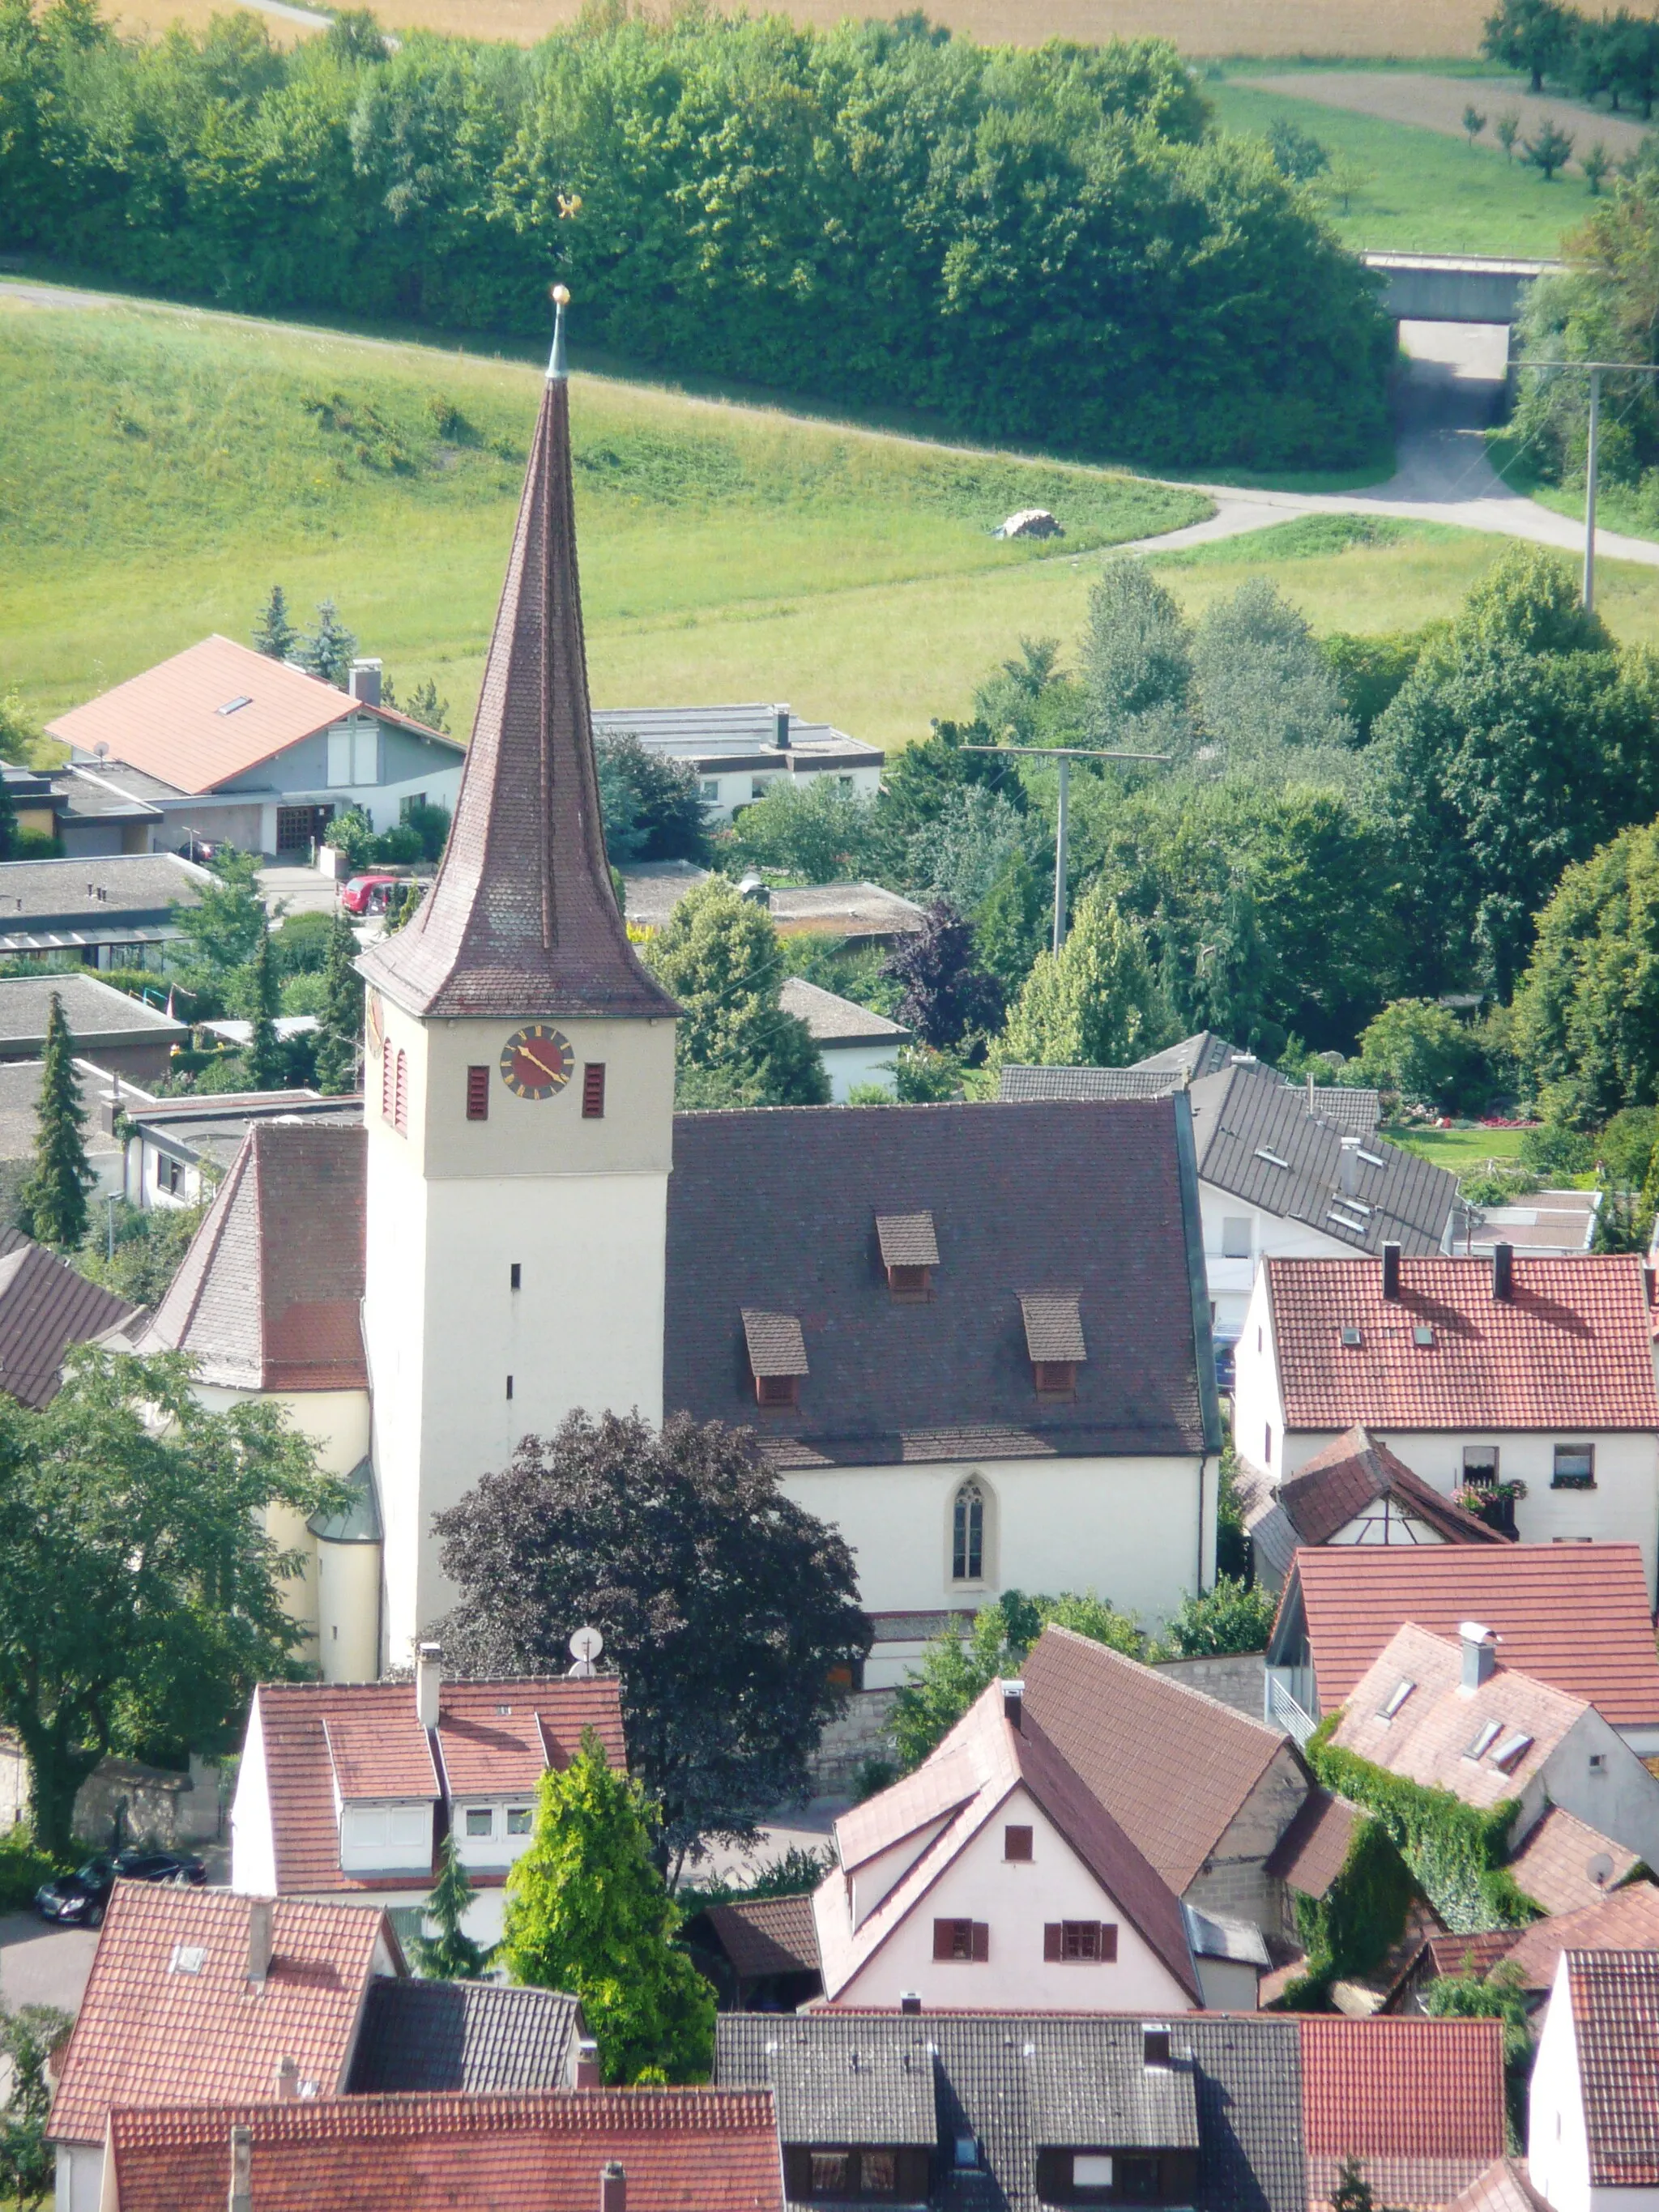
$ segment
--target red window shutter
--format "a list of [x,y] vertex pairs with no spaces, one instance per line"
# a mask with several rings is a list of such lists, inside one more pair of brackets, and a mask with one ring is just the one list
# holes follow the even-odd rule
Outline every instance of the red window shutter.
[[605,1063],[586,1063],[583,1071],[582,1117],[586,1119],[604,1118],[605,1103]]
[[1045,1961],[1060,1961],[1062,1955],[1062,1923],[1045,1923],[1043,1929],[1043,1957]]
[[388,1121],[392,1121],[395,1108],[395,1056],[392,1051],[386,1049],[382,1054],[382,1118]]
[[483,1121],[488,1119],[489,1072],[488,1066],[469,1066],[466,1076],[466,1118],[470,1121]]
[[989,1949],[989,1930],[988,1923],[974,1923],[972,1926],[971,1942],[971,1959],[975,1963],[988,1961]]
[[1010,1825],[1005,1828],[1005,1860],[1015,1863],[1030,1863],[1033,1859],[1034,1831],[1029,1825]]
[[1109,1963],[1116,1960],[1118,1954],[1118,1929],[1115,1923],[1101,1923],[1098,1956],[1102,1961]]
[[408,1131],[407,1094],[407,1060],[405,1051],[398,1049],[396,1057],[394,1109],[394,1126],[398,1133],[406,1135]]
[[933,1923],[933,1957],[936,1961],[951,1960],[955,1954],[955,1934],[957,1923],[951,1919],[936,1918]]

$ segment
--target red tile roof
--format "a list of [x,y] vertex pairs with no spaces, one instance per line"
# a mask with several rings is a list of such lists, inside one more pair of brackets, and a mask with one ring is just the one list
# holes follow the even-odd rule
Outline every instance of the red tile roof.
[[1310,2158],[1478,2159],[1484,2164],[1504,2154],[1505,2133],[1501,2023],[1495,2021],[1438,2021],[1386,2017],[1352,2020],[1336,2016],[1304,2015],[1299,2021],[1303,2063],[1304,2142]]
[[1447,2212],[1551,2212],[1551,2207],[1532,2185],[1524,2160],[1506,2157],[1490,2166],[1447,2208]]
[[1499,1532],[1432,1489],[1380,1440],[1373,1438],[1363,1425],[1358,1423],[1278,1486],[1277,1500],[1303,1545],[1322,1546],[1378,1500],[1389,1497],[1449,1542],[1492,1544],[1507,1540]]
[[[1267,1259],[1264,1264],[1285,1425],[1289,1431],[1346,1429],[1358,1421],[1383,1430],[1659,1430],[1659,1403],[1651,1356],[1651,1320],[1639,1255],[1514,1259],[1512,1297],[1493,1299],[1492,1266],[1486,1261],[1437,1257],[1401,1259],[1400,1299],[1382,1299],[1380,1261]],[[1358,1348],[1345,1346],[1341,1331],[1352,1324],[1362,1333]],[[1416,1328],[1431,1324],[1433,1343],[1418,1345]]]
[[[1363,2160],[1364,2178],[1372,2189],[1376,2202],[1395,2212],[1440,2212],[1479,2182],[1489,2162],[1476,2157],[1376,2157]],[[1317,2212],[1330,2205],[1344,2161],[1337,2158],[1309,2156],[1306,2163],[1309,2206]]]
[[371,1975],[402,1970],[401,1956],[383,1913],[362,1907],[280,1899],[274,1905],[272,1964],[263,1990],[246,1979],[252,1899],[233,1893],[117,1883],[54,2097],[48,2133],[59,2141],[100,2142],[112,2105],[258,2098],[272,2094],[278,2061],[289,2056],[323,2095],[343,2087]]
[[[356,711],[356,702],[329,684],[216,634],[52,720],[47,730],[61,742],[90,755],[103,743],[111,760],[138,769],[184,793],[204,793]],[[447,744],[454,743],[389,707],[371,709],[378,719]],[[220,711],[239,697],[248,702],[231,714]]]
[[1287,1739],[1278,1732],[1144,1665],[1065,1629],[1046,1628],[1024,1666],[1026,1707],[1058,1752],[1178,1895],[1186,1889]]
[[1265,1862],[1265,1871],[1301,1893],[1314,1898],[1323,1897],[1342,1868],[1363,1815],[1358,1807],[1318,1786],[1311,1790]]
[[1597,1903],[1615,1884],[1624,1881],[1638,1863],[1638,1855],[1594,1830],[1559,1807],[1551,1807],[1528,1835],[1519,1852],[1511,1859],[1510,1870],[1522,1890],[1550,1916],[1565,1915]]
[[1300,1607],[1305,1617],[1322,1716],[1340,1706],[1398,1628],[1409,1620],[1437,1635],[1455,1637],[1461,1620],[1477,1619],[1498,1634],[1503,1663],[1594,1705],[1615,1728],[1659,1726],[1659,1668],[1641,1552],[1634,1544],[1470,1547],[1338,1547],[1298,1549],[1285,1583],[1271,1648],[1276,1650]]
[[[414,1685],[405,1684],[264,1684],[255,1692],[257,1714],[264,1744],[278,1889],[284,1894],[429,1887],[431,1869],[400,1878],[342,1873],[333,1783],[341,1743],[346,1744],[351,1796],[437,1796],[428,1738],[416,1717]],[[452,1795],[508,1795],[527,1790],[544,1768],[532,1745],[546,1744],[546,1764],[561,1771],[574,1754],[586,1726],[596,1727],[614,1766],[627,1765],[617,1677],[445,1682],[441,1686],[438,1747]],[[475,1887],[499,1886],[501,1876],[475,1869]]]
[[1553,1984],[1559,1960],[1563,1951],[1659,1951],[1659,1888],[1647,1881],[1637,1881],[1577,1911],[1535,1922],[1511,1936],[1507,1954],[1529,1990],[1547,1991]]
[[252,2202],[264,2212],[450,2212],[461,2203],[495,2212],[597,2212],[601,2169],[612,2160],[624,2166],[629,2212],[783,2212],[781,2160],[769,2090],[652,2089],[510,2095],[365,2096],[321,2102],[115,2112],[110,2138],[118,2212],[222,2212],[227,2199],[232,2126],[250,2130]]
[[1648,1950],[1571,1951],[1564,1954],[1583,2087],[1592,2188],[1652,2188],[1659,2185],[1659,1954]]
[[[137,1345],[141,1352],[174,1348],[193,1355],[201,1381],[236,1388],[276,1392],[368,1389],[359,1316],[364,1281],[366,1136],[362,1127],[303,1121],[254,1122],[169,1288]],[[296,1223],[327,1223],[327,1235],[296,1236]]]

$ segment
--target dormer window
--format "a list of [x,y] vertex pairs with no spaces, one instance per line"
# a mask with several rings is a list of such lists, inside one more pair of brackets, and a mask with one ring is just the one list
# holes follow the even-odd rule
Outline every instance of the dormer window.
[[788,1408],[799,1405],[799,1383],[809,1372],[801,1325],[796,1316],[744,1309],[742,1317],[750,1370],[755,1383],[757,1402],[763,1407]]
[[1042,1398],[1070,1399],[1076,1395],[1078,1369],[1087,1357],[1079,1312],[1078,1294],[1073,1291],[1019,1293],[1028,1352],[1032,1367],[1034,1390]]
[[925,1211],[902,1214],[878,1214],[876,1222],[878,1246],[890,1293],[896,1303],[924,1303],[931,1297],[932,1271],[940,1264],[936,1234],[932,1212]]

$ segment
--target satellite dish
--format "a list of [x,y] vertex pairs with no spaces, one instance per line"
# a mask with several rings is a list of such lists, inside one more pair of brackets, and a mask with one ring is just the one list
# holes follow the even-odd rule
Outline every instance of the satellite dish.
[[580,1679],[592,1678],[596,1672],[594,1662],[604,1650],[604,1640],[601,1632],[591,1626],[583,1626],[576,1630],[569,1638],[568,1648],[575,1662],[568,1672],[572,1676]]
[[1598,1853],[1589,1861],[1586,1870],[1589,1879],[1597,1888],[1603,1888],[1612,1878],[1614,1863],[1609,1854]]
[[108,757],[109,746],[107,741],[99,741],[94,747],[94,756],[100,763]]

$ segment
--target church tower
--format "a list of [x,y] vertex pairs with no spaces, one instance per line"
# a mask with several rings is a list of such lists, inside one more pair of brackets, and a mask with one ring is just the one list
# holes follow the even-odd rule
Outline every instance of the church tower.
[[384,1528],[383,1659],[398,1663],[453,1595],[439,1571],[431,1516],[458,1502],[530,1431],[549,1436],[574,1407],[662,1417],[666,1200],[672,1159],[675,1006],[630,948],[611,888],[600,818],[578,580],[561,287],[553,349],[449,843],[434,886],[410,926],[372,946],[359,962],[367,991],[368,1255],[363,1327],[373,1399],[373,1454]]

